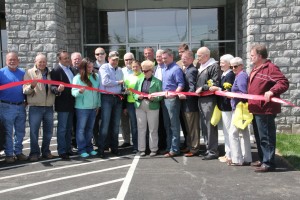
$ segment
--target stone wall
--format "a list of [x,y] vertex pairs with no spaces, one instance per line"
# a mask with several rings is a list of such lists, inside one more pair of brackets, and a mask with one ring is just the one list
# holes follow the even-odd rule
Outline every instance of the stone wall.
[[[299,83],[300,75],[300,0],[243,0],[242,11],[242,18],[243,22],[242,26],[243,36],[242,42],[243,50],[243,58],[247,60],[248,72],[250,69],[249,50],[251,45],[254,43],[262,43],[266,44],[269,51],[269,58],[277,65],[290,81],[290,89],[280,97],[299,105],[300,101],[300,81]],[[291,133],[300,133],[300,109],[289,107],[291,106],[282,106],[282,112],[276,119],[278,132]]]
[[56,52],[60,49],[65,49],[67,44],[66,39],[66,4],[65,0],[5,0],[6,18],[6,24],[8,36],[8,51],[15,51],[19,53],[20,63],[21,67],[33,66],[34,59],[37,53],[44,53],[48,59],[48,66],[52,67],[56,62]]
[[80,16],[81,10],[81,5],[79,0],[66,0],[66,5],[67,25],[67,39],[68,43],[67,47],[67,51],[71,53],[72,52],[80,52],[82,51],[81,46],[81,21]]

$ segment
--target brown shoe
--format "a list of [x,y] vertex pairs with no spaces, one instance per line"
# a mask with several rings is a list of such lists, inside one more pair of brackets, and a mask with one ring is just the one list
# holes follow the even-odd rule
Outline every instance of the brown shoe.
[[256,162],[252,162],[251,165],[253,167],[259,167],[263,164],[259,161],[254,161]]
[[165,154],[164,157],[174,157],[178,155],[179,154],[175,154],[175,153],[170,151],[170,152]]
[[38,155],[32,155],[29,157],[29,161],[32,162],[37,162],[39,158]]
[[183,153],[188,153],[190,151],[189,148],[186,147],[186,148],[181,149],[180,152]]
[[186,153],[183,155],[186,157],[193,157],[194,155],[194,153],[190,152]]
[[275,171],[275,169],[262,164],[260,167],[256,167],[255,170],[255,172],[259,173],[263,173],[268,172]]
[[21,161],[25,161],[29,158],[27,156],[22,153],[21,153],[17,155],[16,154],[17,159]]
[[46,155],[41,156],[44,158],[47,159],[53,159],[55,157],[50,153]]
[[12,156],[6,156],[5,158],[5,162],[9,164],[14,163],[15,162],[15,158]]

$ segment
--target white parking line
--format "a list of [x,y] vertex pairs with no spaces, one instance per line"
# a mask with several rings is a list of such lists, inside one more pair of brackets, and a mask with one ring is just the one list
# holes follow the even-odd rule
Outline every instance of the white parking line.
[[116,199],[119,200],[123,200],[125,197],[128,191],[129,186],[135,171],[137,165],[140,158],[140,156],[136,155],[134,158],[134,159],[127,173],[124,181],[120,189]]
[[119,182],[124,180],[124,178],[119,178],[121,179],[117,179],[101,183],[87,186],[71,190],[65,191],[60,193],[56,193],[54,194],[41,197],[33,199],[31,200],[42,200],[51,198],[61,196],[67,194],[68,194],[76,192],[90,189],[101,186],[105,185]]
[[[46,172],[58,170],[63,169],[75,167],[86,165],[93,164],[100,162],[106,162],[104,161],[114,160],[123,157],[112,157],[114,158],[109,158],[104,160],[100,160],[94,161],[83,163],[76,164],[64,166],[55,168],[42,170],[29,172],[19,174],[9,175],[11,176],[0,177],[0,180],[12,178],[18,177],[26,175],[41,173]],[[38,164],[38,162],[36,163],[31,163],[34,164]],[[51,161],[55,160],[56,159],[52,159]],[[46,161],[41,161],[41,162],[45,162]],[[27,164],[25,165],[25,164],[21,166],[27,165]],[[50,161],[49,160],[47,161],[48,162]],[[58,160],[61,158],[57,159]]]
[[113,170],[122,168],[129,167],[132,165],[130,164],[126,165],[123,165],[115,167],[105,169],[89,172],[79,174],[68,176],[63,177],[59,178],[52,179],[45,181],[37,182],[25,185],[20,186],[7,189],[3,190],[0,190],[0,194],[12,191],[14,191],[26,188],[35,186],[40,185],[57,181],[69,179],[77,177],[84,176],[92,174],[104,172]]

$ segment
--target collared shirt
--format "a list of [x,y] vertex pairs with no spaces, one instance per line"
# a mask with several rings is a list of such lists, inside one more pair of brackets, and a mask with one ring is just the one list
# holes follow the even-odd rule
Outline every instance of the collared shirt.
[[201,72],[206,68],[211,65],[217,62],[217,60],[216,62],[214,58],[210,58],[206,63],[200,65],[199,72]]
[[144,78],[144,80],[142,84],[141,92],[149,94],[149,90],[151,83],[152,79],[152,75],[149,79]]
[[118,94],[121,94],[122,92],[122,85],[118,84],[118,81],[123,80],[123,73],[120,67],[115,67],[117,68],[112,67],[109,63],[106,63],[101,66],[98,73],[101,78],[101,83],[99,89]]
[[60,63],[58,64],[61,66],[68,78],[70,83],[74,82],[73,81],[74,76],[70,68],[71,67],[67,67],[63,65]]
[[183,73],[182,69],[174,62],[164,68],[163,71],[163,79],[162,90],[165,91],[174,91],[179,87],[184,88],[185,84]]
[[223,77],[227,75],[228,73],[232,71],[232,69],[228,69],[227,71],[223,72],[221,77]]
[[133,73],[133,70],[128,68],[127,66],[124,66],[122,69],[124,80],[126,80],[129,76],[130,75],[134,74]]
[[158,79],[162,81],[163,75],[163,70],[165,67],[165,65],[164,64],[160,65],[158,64],[156,67],[155,75],[154,76]]

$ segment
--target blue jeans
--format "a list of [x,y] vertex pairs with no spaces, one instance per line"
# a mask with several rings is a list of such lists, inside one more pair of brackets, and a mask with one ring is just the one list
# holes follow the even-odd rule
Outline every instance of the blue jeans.
[[165,150],[178,154],[180,153],[179,145],[180,147],[180,101],[178,97],[170,99],[164,99],[163,113],[164,125],[166,130],[167,140],[167,149]]
[[[109,131],[111,135],[110,139],[111,139],[110,143],[112,151],[113,150],[117,150],[118,148],[118,139],[120,122],[122,109],[122,102],[120,98],[118,96],[114,95],[102,94],[101,97],[101,119],[102,119],[100,127],[98,142],[99,146],[98,147],[98,151],[102,152],[104,150],[105,144],[108,134]],[[111,121],[111,126],[110,124]]]
[[[53,106],[30,106],[29,109],[29,114],[30,136],[30,156],[35,155],[39,156],[42,151],[42,155],[47,155],[51,153],[49,147],[53,133]],[[43,133],[42,146],[41,151],[38,142],[39,135],[39,131],[41,124],[42,120],[43,122]]]
[[85,153],[89,153],[94,150],[93,149],[92,139],[93,135],[93,129],[95,121],[96,115],[96,109],[76,109],[77,122],[76,127],[76,138],[78,150],[79,155],[80,154]]
[[22,103],[22,105],[13,105],[5,103],[0,103],[0,109],[1,121],[2,121],[5,128],[6,143],[5,144],[5,152],[6,156],[10,156],[17,155],[22,153],[23,146],[22,142],[25,135],[25,128],[26,114],[25,107]]
[[132,136],[133,148],[134,150],[138,150],[138,136],[137,125],[136,110],[134,104],[135,103],[131,103],[127,102],[127,109],[130,121],[130,124]]
[[275,159],[276,139],[276,132],[275,119],[276,115],[261,115],[255,114],[254,117],[255,123],[253,124],[254,132],[257,144],[258,151],[260,160],[265,166],[275,168]]
[[57,112],[57,118],[58,122],[57,127],[57,146],[58,154],[60,155],[65,153],[69,153],[71,150],[71,141],[72,131],[73,117],[74,113],[72,112]]

